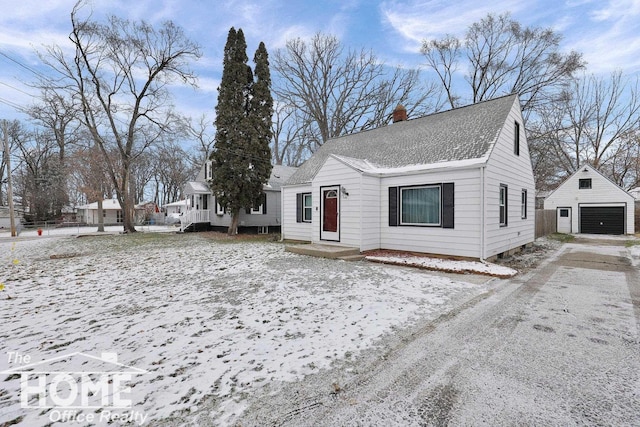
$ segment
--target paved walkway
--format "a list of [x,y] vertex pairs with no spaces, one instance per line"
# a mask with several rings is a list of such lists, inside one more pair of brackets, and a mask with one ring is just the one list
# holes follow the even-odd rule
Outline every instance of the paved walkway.
[[299,426],[334,425],[399,426],[485,425],[489,426],[542,425],[640,425],[640,271],[632,263],[623,242],[580,239],[575,243],[565,244],[557,254],[536,270],[516,279],[497,281],[491,292],[435,322],[423,325],[409,340],[356,364],[285,387],[275,395],[261,400],[247,411],[246,424]]

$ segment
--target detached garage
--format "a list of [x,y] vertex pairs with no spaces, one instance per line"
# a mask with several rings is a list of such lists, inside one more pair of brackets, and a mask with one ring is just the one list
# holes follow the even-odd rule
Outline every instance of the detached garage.
[[627,192],[589,165],[585,165],[566,180],[544,200],[544,209],[556,211],[557,219],[557,231],[567,233],[602,234],[618,235],[634,233],[634,198]]

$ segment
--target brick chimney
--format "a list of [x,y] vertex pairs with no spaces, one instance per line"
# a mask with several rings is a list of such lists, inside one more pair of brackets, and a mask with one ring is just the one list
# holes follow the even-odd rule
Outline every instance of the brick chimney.
[[404,121],[408,120],[406,108],[401,104],[397,104],[399,105],[394,109],[393,114],[393,123]]

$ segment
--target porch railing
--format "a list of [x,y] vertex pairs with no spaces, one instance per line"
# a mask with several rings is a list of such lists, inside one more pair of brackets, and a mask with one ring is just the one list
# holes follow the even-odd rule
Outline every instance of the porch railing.
[[183,232],[186,228],[195,223],[206,223],[210,222],[210,210],[188,210],[180,216],[181,225],[181,229]]

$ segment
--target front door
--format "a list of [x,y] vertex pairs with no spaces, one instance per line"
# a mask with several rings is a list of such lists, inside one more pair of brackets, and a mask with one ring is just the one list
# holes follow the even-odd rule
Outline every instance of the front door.
[[571,215],[571,207],[566,207],[562,208],[557,208],[557,233],[566,233],[568,234],[572,232]]
[[339,198],[340,190],[338,186],[334,187],[321,187],[321,231],[320,238],[321,240],[340,241],[339,230]]

